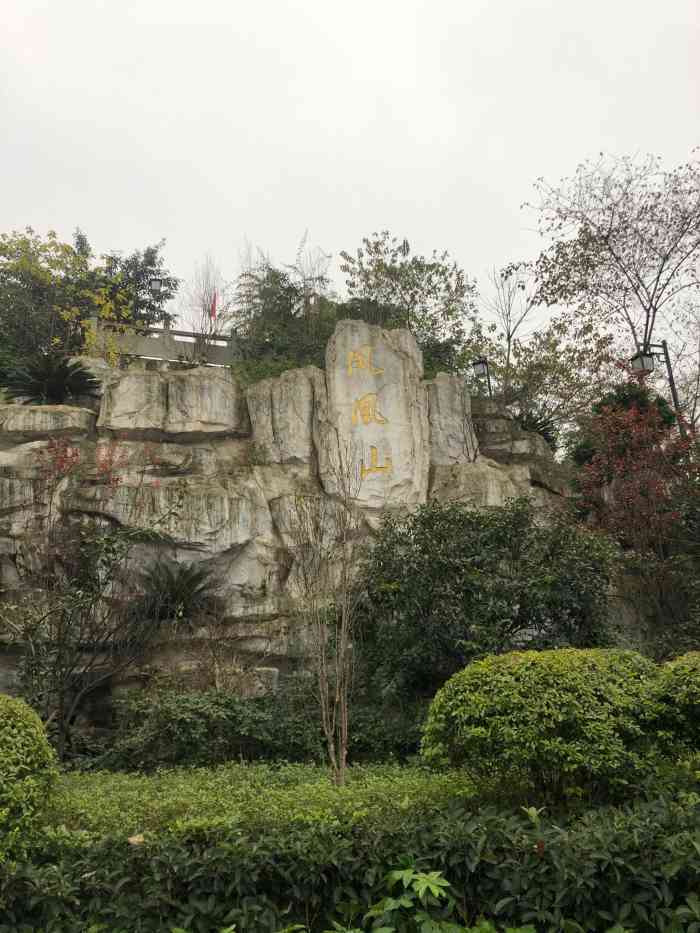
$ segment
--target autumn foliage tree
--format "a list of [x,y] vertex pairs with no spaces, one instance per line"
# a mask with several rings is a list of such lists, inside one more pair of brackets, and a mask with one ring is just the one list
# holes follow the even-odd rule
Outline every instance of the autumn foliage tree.
[[668,342],[681,393],[681,408],[694,424],[699,414],[700,360],[697,325],[700,296],[700,161],[696,149],[685,163],[668,169],[654,155],[614,158],[601,153],[599,158],[580,163],[573,175],[553,184],[541,178],[536,185],[538,199],[532,206],[538,211],[540,234],[551,242],[535,263],[536,303],[558,307],[574,319],[592,322],[598,330],[611,334],[623,355],[630,356],[633,348],[641,349],[662,338]]
[[647,346],[654,337],[659,324],[674,317],[682,295],[699,291],[698,258],[700,254],[700,163],[695,152],[687,163],[666,171],[657,157],[611,159],[601,154],[600,159],[581,163],[573,176],[553,186],[541,178],[537,184],[541,233],[553,241],[551,247],[541,254],[536,266],[539,287],[538,300],[548,303],[571,303],[629,331],[637,347]]
[[695,438],[681,437],[669,405],[640,382],[619,385],[596,405],[573,457],[581,465],[578,481],[583,507],[594,524],[615,538],[623,550],[623,573],[628,594],[634,597],[648,626],[644,636],[653,652],[663,655],[680,647],[696,647],[700,628],[700,588],[697,584],[700,555],[697,532],[700,509],[700,469]]
[[538,304],[537,282],[530,263],[513,263],[499,271],[494,270],[490,276],[490,289],[482,298],[484,320],[475,321],[467,343],[472,358],[484,357],[488,359],[495,394],[525,429],[540,433],[553,448],[569,433],[578,416],[589,410],[592,403],[610,383],[611,357],[611,337],[588,320],[578,319],[562,313],[546,314]]

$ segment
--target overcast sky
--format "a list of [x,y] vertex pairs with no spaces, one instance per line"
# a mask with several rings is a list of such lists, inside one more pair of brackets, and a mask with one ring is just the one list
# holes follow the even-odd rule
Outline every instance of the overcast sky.
[[2,231],[30,225],[42,233],[53,227],[66,240],[79,225],[97,250],[129,250],[166,238],[167,263],[175,274],[188,278],[195,262],[210,250],[227,274],[234,275],[244,239],[265,248],[277,262],[291,261],[304,230],[329,252],[357,248],[363,235],[383,227],[408,238],[414,250],[449,249],[469,273],[482,279],[490,266],[537,255],[534,217],[520,209],[538,175],[553,180],[572,173],[578,162],[603,150],[615,154],[655,152],[670,166],[682,162],[700,141],[700,0],[248,0],[3,0],[0,16],[0,124],[3,133],[0,196]]

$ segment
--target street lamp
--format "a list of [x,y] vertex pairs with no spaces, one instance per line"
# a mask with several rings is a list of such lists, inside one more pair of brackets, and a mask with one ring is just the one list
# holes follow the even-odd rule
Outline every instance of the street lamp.
[[630,364],[631,368],[634,372],[645,373],[653,372],[654,368],[654,354],[641,350],[630,359]]
[[163,285],[163,279],[160,277],[152,277],[149,282],[149,290],[153,298],[158,298],[161,293]]
[[654,371],[655,358],[663,359],[666,365],[668,380],[674,407],[677,417],[679,430],[682,437],[686,438],[686,430],[681,418],[679,401],[672,369],[670,357],[666,340],[662,340],[660,344],[646,343],[630,360],[630,365],[633,371],[639,373],[650,373]]
[[492,389],[490,377],[490,373],[488,360],[484,357],[483,357],[476,360],[472,363],[474,374],[477,378],[486,378],[487,380],[489,397],[492,398]]

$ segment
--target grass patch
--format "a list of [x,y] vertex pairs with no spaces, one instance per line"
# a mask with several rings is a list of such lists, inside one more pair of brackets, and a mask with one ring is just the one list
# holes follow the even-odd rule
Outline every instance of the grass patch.
[[464,772],[434,774],[420,768],[392,765],[351,767],[345,788],[334,787],[326,769],[311,765],[281,765],[228,763],[219,767],[164,770],[148,775],[106,772],[84,773],[75,772],[62,775],[46,819],[49,825],[97,834],[123,836],[215,823],[261,828],[295,822],[315,822],[348,826],[369,818],[444,804],[450,800],[467,799],[474,791]]

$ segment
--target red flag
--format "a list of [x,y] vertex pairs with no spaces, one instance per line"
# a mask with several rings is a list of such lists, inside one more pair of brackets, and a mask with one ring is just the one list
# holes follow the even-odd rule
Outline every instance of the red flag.
[[213,295],[209,311],[210,319],[215,321],[216,317],[217,293],[215,288]]

